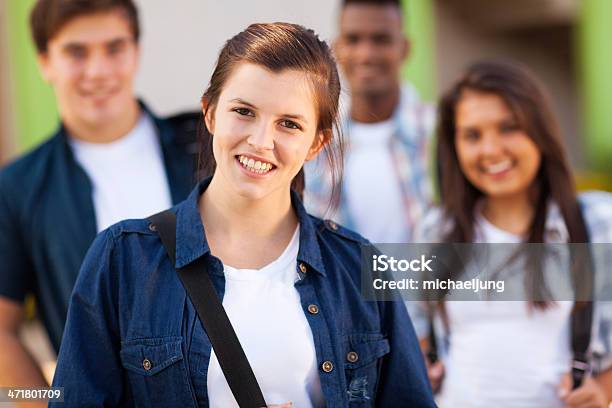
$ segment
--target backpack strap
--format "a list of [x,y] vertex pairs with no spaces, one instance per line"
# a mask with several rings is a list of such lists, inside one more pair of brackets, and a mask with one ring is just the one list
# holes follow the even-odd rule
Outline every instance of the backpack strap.
[[[180,279],[210,340],[228,384],[239,406],[245,408],[257,408],[267,406],[261,390],[251,367],[228,317],[210,279],[204,256],[193,262],[177,270]],[[173,265],[175,264],[176,250],[176,215],[168,210],[152,216],[147,219],[152,223],[152,228],[157,231]]]
[[[575,302],[572,310],[571,319],[571,341],[573,357],[571,370],[572,380],[572,388],[575,389],[579,387],[590,370],[590,359],[588,353],[591,335],[593,304],[592,300],[585,302]],[[584,303],[580,307],[577,305]]]
[[[585,249],[579,248],[576,256],[579,260],[579,270],[572,270],[576,295],[571,314],[571,345],[573,356],[571,371],[573,385],[573,389],[579,388],[591,368],[589,350],[593,320],[593,292],[594,270],[593,260],[589,245],[590,239],[584,218],[581,211],[579,211],[580,219],[585,231],[586,237]],[[575,263],[577,259],[571,259],[571,265]]]

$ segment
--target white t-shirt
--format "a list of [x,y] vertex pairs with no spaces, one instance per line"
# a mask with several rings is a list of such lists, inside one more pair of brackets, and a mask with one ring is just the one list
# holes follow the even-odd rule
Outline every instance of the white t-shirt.
[[123,219],[142,218],[172,207],[172,201],[160,145],[152,118],[147,113],[142,113],[137,125],[125,136],[113,142],[104,144],[87,142],[73,138],[70,141],[76,162],[85,170],[92,183],[92,195],[98,232]]
[[[450,325],[450,345],[448,355],[443,358],[446,372],[438,402],[440,408],[506,408],[560,408],[564,406],[558,396],[560,380],[569,370],[571,358],[569,321],[573,303],[568,301],[557,302],[546,310],[530,308],[527,301],[494,301],[490,302],[448,301],[445,305]],[[507,232],[493,225],[482,216],[478,214],[476,228],[476,242],[501,243],[521,243],[521,237]]]
[[[294,285],[298,278],[297,269],[297,257],[299,246],[299,226],[288,246],[279,258],[259,270],[237,269],[224,264],[224,270],[226,281],[223,305],[252,368],[267,403],[272,404],[292,403],[294,407],[323,407],[325,403],[318,374],[317,360],[312,333],[303,311],[299,294]],[[207,384],[210,407],[238,407],[213,350],[208,368]]]
[[344,173],[346,192],[348,200],[347,208],[350,215],[355,224],[355,229],[362,235],[374,243],[399,243],[408,241],[401,187],[394,166],[389,147],[390,140],[395,129],[393,119],[370,124],[352,122],[350,128],[350,149],[346,158]]

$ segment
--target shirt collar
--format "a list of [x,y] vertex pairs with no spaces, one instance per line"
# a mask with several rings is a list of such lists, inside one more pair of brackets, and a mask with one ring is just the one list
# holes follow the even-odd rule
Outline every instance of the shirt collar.
[[[419,139],[420,135],[419,122],[430,122],[433,126],[434,114],[433,107],[425,103],[421,102],[417,90],[409,83],[403,83],[400,88],[400,98],[391,118],[394,123],[394,131],[393,136],[409,143],[414,143]],[[347,137],[347,141],[350,146],[350,127],[353,122],[350,116],[350,108],[341,112],[342,116],[343,132]],[[342,99],[343,106],[350,106],[350,99]]]
[[[210,252],[200,215],[198,205],[199,198],[209,185],[212,178],[209,177],[199,183],[186,200],[179,204],[176,208],[177,221],[176,242],[176,268],[181,268]],[[292,205],[297,215],[300,227],[300,236],[299,249],[297,257],[298,261],[308,264],[313,271],[326,275],[317,238],[315,227],[311,218],[307,213],[297,193],[291,190],[291,197]]]
[[[569,233],[558,204],[550,199],[547,208],[546,219],[544,229],[544,237],[543,241],[546,243],[566,243],[569,239]],[[477,218],[482,216],[482,208],[485,202],[481,199],[476,203],[474,212]]]
[[[140,116],[138,121],[137,121],[136,125],[137,127],[143,114],[146,115],[153,120],[155,124],[159,127],[160,120],[153,113],[150,109],[142,100],[138,99],[137,101],[141,110]],[[55,134],[59,138],[68,145],[69,143],[69,133],[63,121],[60,121],[59,126]]]
[[297,258],[299,262],[303,262],[307,264],[315,271],[326,277],[326,273],[322,259],[320,248],[318,242],[316,229],[311,216],[306,211],[297,193],[292,190],[291,195],[292,205],[297,215],[300,226],[300,244]]
[[210,177],[198,184],[185,201],[181,202],[176,208],[177,225],[176,236],[176,259],[175,268],[181,268],[197,259],[210,251],[206,238],[198,207],[199,198],[210,183]]

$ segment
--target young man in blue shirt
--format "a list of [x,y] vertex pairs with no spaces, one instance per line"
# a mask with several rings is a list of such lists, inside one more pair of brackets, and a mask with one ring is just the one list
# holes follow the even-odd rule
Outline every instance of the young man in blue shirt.
[[35,294],[40,316],[48,332],[53,347],[58,350],[64,326],[70,295],[82,260],[97,232],[122,219],[147,216],[169,207],[187,196],[193,185],[196,115],[183,115],[167,119],[156,118],[134,95],[134,81],[139,59],[139,27],[137,10],[132,0],[38,0],[32,11],[30,24],[43,77],[53,86],[62,123],[53,137],[32,151],[0,170],[0,331],[0,384],[4,386],[44,386],[45,379],[17,335],[24,316],[23,299],[29,294]]

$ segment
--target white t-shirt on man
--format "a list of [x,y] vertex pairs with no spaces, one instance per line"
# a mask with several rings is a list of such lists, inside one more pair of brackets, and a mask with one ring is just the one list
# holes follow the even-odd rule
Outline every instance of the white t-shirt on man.
[[121,220],[133,218],[142,218],[172,207],[172,201],[159,139],[153,120],[149,115],[143,112],[134,128],[125,136],[110,143],[93,143],[71,138],[70,142],[76,161],[85,171],[92,183],[92,195],[98,232]]
[[377,243],[398,243],[407,242],[409,236],[407,231],[404,213],[404,207],[400,182],[395,171],[390,149],[390,140],[395,130],[393,118],[385,121],[369,124],[352,122],[350,128],[350,152],[347,156],[344,172],[347,200],[347,210],[355,224],[355,229],[372,242]]
[[[297,268],[297,257],[299,246],[299,226],[283,254],[273,262],[258,270],[248,269],[237,269],[224,264],[224,270],[226,281],[223,305],[252,368],[267,404],[281,404],[291,402],[293,407],[324,407],[325,403],[318,373],[317,359],[312,332],[304,314],[299,294],[294,285],[298,279]],[[208,369],[207,384],[210,407],[238,407],[213,349]]]

